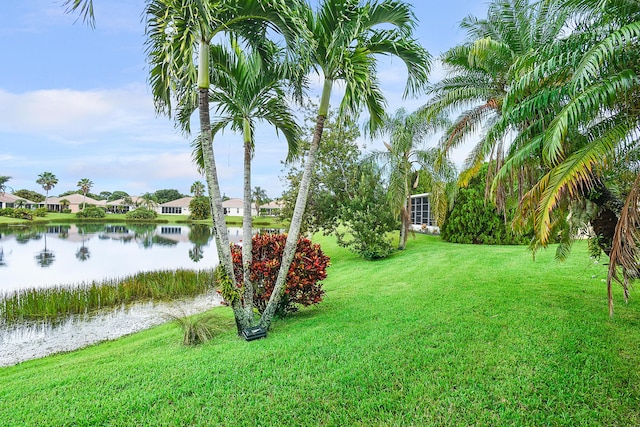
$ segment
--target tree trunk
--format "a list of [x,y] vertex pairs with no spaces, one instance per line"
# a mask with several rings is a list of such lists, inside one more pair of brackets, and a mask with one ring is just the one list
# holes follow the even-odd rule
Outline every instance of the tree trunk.
[[598,180],[592,189],[586,196],[587,199],[594,203],[600,208],[598,214],[590,221],[595,234],[598,238],[598,245],[608,256],[610,255],[620,211],[621,211],[623,204],[602,182]]
[[333,81],[325,78],[324,85],[312,142],[305,162],[305,166],[300,184],[295,206],[281,262],[280,268],[276,282],[268,303],[260,319],[260,326],[267,329],[270,327],[273,316],[280,301],[284,290],[287,276],[297,248],[297,244],[302,223],[302,219],[306,206],[313,171],[323,131],[326,118],[328,114],[329,104]]
[[251,203],[251,179],[252,143],[251,127],[249,120],[244,119],[243,125],[244,141],[244,171],[243,230],[242,257],[243,272],[244,292],[244,306],[245,314],[249,322],[253,323],[253,285],[250,279],[250,269],[252,262],[252,226]]
[[[201,141],[205,173],[210,199],[210,204],[219,258],[220,262],[231,281],[236,284],[229,242],[228,233],[225,221],[221,195],[218,180],[211,131],[209,103],[208,50],[210,45],[202,40],[200,46],[200,61],[198,70],[199,112]],[[241,301],[238,297],[232,303],[238,333],[251,325],[243,310]]]

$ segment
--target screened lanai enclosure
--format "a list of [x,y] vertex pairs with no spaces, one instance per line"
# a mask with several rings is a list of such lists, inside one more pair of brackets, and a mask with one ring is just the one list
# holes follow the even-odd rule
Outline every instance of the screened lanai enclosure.
[[411,225],[414,230],[428,232],[439,232],[439,230],[434,213],[431,208],[429,193],[411,195]]

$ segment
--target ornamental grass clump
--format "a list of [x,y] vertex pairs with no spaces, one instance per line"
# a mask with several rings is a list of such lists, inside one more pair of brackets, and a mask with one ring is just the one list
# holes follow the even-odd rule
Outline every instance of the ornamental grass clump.
[[232,327],[230,319],[223,318],[213,313],[203,315],[189,316],[182,310],[179,315],[167,314],[166,316],[180,327],[183,332],[183,344],[189,346],[201,344],[210,340],[220,333]]

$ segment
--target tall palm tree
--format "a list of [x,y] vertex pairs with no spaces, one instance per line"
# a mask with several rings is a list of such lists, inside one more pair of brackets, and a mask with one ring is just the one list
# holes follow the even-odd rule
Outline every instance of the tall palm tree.
[[[242,251],[243,263],[244,309],[248,318],[253,317],[253,286],[250,279],[252,255],[252,220],[251,165],[255,143],[254,129],[257,121],[267,122],[284,135],[288,145],[289,159],[297,154],[301,131],[295,120],[295,114],[289,105],[290,101],[285,90],[285,80],[294,74],[291,68],[285,61],[284,52],[271,43],[261,47],[269,54],[263,58],[262,54],[256,50],[247,53],[240,48],[236,38],[232,36],[229,49],[219,44],[210,48],[212,86],[210,92],[210,99],[215,115],[212,125],[212,139],[227,127],[242,135],[244,150],[244,191],[243,240]],[[198,139],[193,156],[198,164],[202,167],[202,148]]]
[[48,192],[55,187],[58,182],[57,177],[53,173],[49,172],[44,172],[39,174],[36,183],[42,186],[46,193],[45,198],[45,202],[44,200],[45,207],[47,206]]
[[426,172],[435,172],[426,175],[432,189],[430,201],[434,207],[444,206],[439,202],[442,198],[446,199],[444,192],[446,185],[435,185],[441,180],[439,170],[446,171],[445,175],[450,182],[455,176],[455,169],[447,160],[440,167],[435,164],[437,160],[437,150],[433,149],[426,150],[419,148],[425,139],[439,127],[444,126],[445,120],[440,117],[434,120],[425,118],[420,112],[408,113],[402,107],[392,116],[385,117],[383,125],[376,133],[382,136],[388,136],[390,140],[384,143],[386,150],[373,152],[371,157],[381,164],[388,177],[388,198],[389,204],[394,213],[401,221],[398,249],[404,250],[411,224],[411,197],[412,191],[417,185],[418,170],[421,169]]
[[206,189],[205,190],[205,185],[200,181],[195,181],[190,188],[190,192],[195,196],[193,197],[200,197],[204,196]]
[[89,192],[93,185],[93,183],[90,179],[86,178],[82,178],[77,184],[83,194],[83,211],[86,205],[86,194]]
[[412,32],[416,22],[411,6],[400,0],[363,1],[357,0],[323,0],[320,4],[316,13],[306,5],[303,12],[306,29],[313,35],[313,43],[309,47],[309,66],[318,72],[323,80],[323,86],[312,143],[306,155],[305,165],[276,283],[268,304],[259,323],[263,327],[268,328],[282,294],[286,278],[296,249],[317,152],[322,136],[323,127],[328,114],[330,99],[335,82],[343,82],[345,91],[339,110],[340,115],[357,115],[363,106],[368,110],[370,127],[374,129],[381,124],[384,110],[384,97],[381,92],[376,74],[377,55],[395,56],[404,62],[408,71],[408,80],[404,95],[412,95],[418,92],[426,85],[430,64],[430,55],[413,37]]
[[[235,278],[217,173],[213,145],[209,103],[211,85],[210,76],[210,50],[213,37],[233,31],[252,44],[260,44],[265,39],[267,29],[271,28],[283,34],[289,42],[294,41],[300,27],[294,21],[299,0],[277,0],[273,1],[251,0],[220,0],[216,1],[196,0],[149,0],[146,7],[147,27],[147,50],[151,71],[150,81],[157,111],[171,116],[173,112],[172,100],[176,98],[178,105],[178,122],[186,133],[190,131],[190,122],[186,119],[196,105],[199,112],[200,132],[198,136],[209,194],[218,250],[221,263],[229,280],[235,284]],[[243,309],[238,298],[232,305],[239,333],[253,322]]]
[[[505,0],[495,0],[489,4],[486,18],[482,19],[468,15],[460,25],[467,33],[467,42],[450,49],[442,55],[441,60],[450,73],[430,89],[433,98],[425,105],[423,112],[428,118],[444,113],[457,116],[446,130],[441,141],[441,148],[445,154],[474,138],[478,139],[467,158],[459,178],[459,184],[465,186],[476,175],[485,161],[490,161],[490,169],[487,175],[488,188],[509,149],[509,138],[495,129],[502,116],[503,104],[513,78],[513,65],[537,48],[553,41],[562,33],[569,13],[555,1]],[[496,204],[504,210],[505,204],[505,190],[511,186],[500,186],[494,194]],[[522,172],[514,178],[520,182],[512,186],[516,188],[529,185],[529,173]]]

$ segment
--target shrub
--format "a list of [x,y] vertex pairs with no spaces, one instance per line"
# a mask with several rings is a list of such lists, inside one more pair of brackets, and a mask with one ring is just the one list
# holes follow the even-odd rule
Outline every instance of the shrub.
[[76,217],[79,218],[104,218],[106,215],[105,210],[102,208],[94,206],[88,206],[83,209],[83,210],[76,213]]
[[[287,277],[284,294],[276,310],[276,315],[283,316],[298,310],[298,305],[307,306],[320,303],[325,292],[320,281],[326,278],[326,270],[329,265],[329,257],[324,254],[318,245],[305,238],[299,238],[297,249]],[[254,305],[259,313],[263,313],[273,290],[278,274],[286,240],[286,234],[263,234],[253,236],[252,260],[250,277],[254,287]],[[239,287],[243,286],[242,254],[242,248],[235,244],[231,247],[236,281]]]
[[31,220],[33,217],[33,211],[29,210],[25,208],[5,208],[0,210],[0,216],[5,216],[18,219],[24,219]]
[[67,208],[63,209],[62,209],[61,213],[65,213],[66,214],[71,213],[71,209]]
[[189,205],[190,213],[189,219],[194,220],[201,220],[206,219],[211,215],[210,209],[210,205],[209,198],[205,196],[198,197],[194,197],[191,201]]
[[443,240],[454,243],[473,244],[526,244],[530,239],[531,233],[521,235],[513,232],[503,217],[497,210],[494,204],[485,200],[485,194],[486,166],[484,166],[480,173],[471,180],[468,187],[460,189],[452,209],[448,214],[441,229],[441,236]]
[[148,209],[149,208],[140,207],[132,211],[127,212],[126,217],[128,219],[155,219],[158,215],[156,211]]
[[211,340],[215,335],[224,331],[232,326],[229,320],[220,317],[215,314],[207,314],[199,316],[188,316],[183,312],[179,315],[166,315],[169,319],[174,321],[183,331],[183,345],[197,345]]
[[47,212],[47,209],[43,207],[41,207],[34,210],[34,215],[37,217],[42,217],[46,216]]

